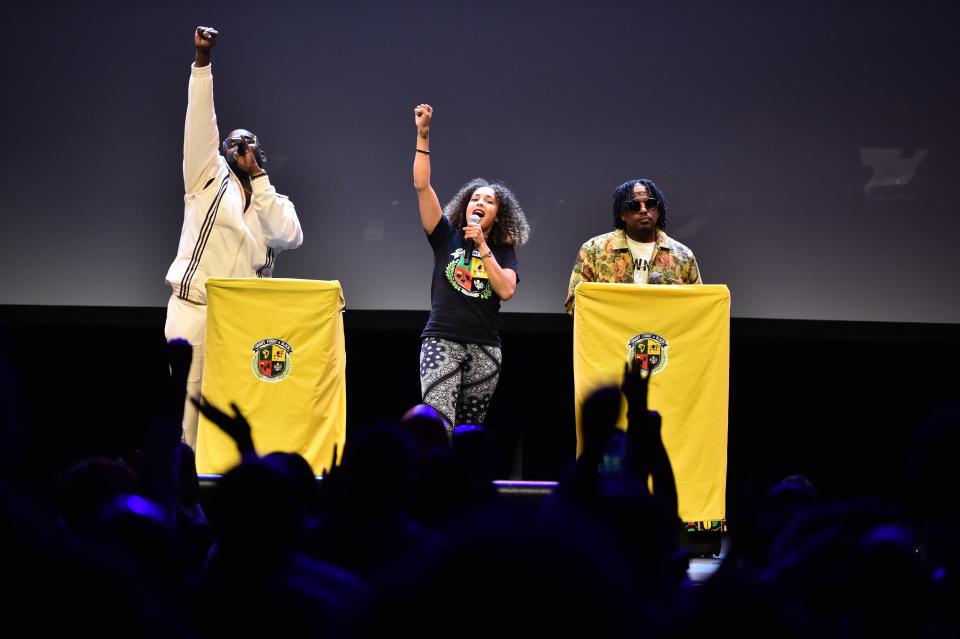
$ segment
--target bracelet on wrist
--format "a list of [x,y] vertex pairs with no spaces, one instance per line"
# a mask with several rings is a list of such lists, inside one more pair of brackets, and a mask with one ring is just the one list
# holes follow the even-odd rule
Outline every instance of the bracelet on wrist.
[[416,147],[416,152],[428,155],[430,155],[430,151],[417,148]]
[[488,250],[485,254],[481,255],[481,259],[485,259],[492,256],[492,250],[488,249]]
[[263,177],[267,175],[267,172],[263,171],[261,171],[261,172],[254,175],[248,176],[251,181],[258,178]]

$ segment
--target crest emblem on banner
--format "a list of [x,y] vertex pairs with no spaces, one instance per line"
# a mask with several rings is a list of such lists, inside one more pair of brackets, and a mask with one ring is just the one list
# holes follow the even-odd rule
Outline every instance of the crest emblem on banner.
[[633,361],[651,375],[659,374],[667,365],[669,344],[665,338],[653,333],[641,333],[631,338],[628,342],[628,359]]
[[449,262],[445,270],[445,274],[447,279],[455,289],[468,296],[483,299],[489,299],[493,291],[484,267],[483,261],[475,250],[471,260],[467,263],[465,252],[461,247],[450,254],[453,259]]
[[290,374],[292,361],[292,347],[282,340],[274,338],[262,340],[254,345],[252,367],[255,376],[263,382],[277,382],[283,380]]

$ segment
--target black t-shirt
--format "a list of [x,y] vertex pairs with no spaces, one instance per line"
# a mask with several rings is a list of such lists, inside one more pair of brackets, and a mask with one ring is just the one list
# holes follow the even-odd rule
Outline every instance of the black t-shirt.
[[[498,314],[501,300],[493,290],[485,271],[483,261],[476,249],[468,267],[464,265],[463,234],[455,230],[447,217],[443,215],[428,238],[434,253],[434,264],[431,291],[431,313],[421,337],[438,337],[458,342],[500,346],[500,335],[501,323]],[[488,245],[501,268],[516,271],[518,264],[513,246],[496,246]]]

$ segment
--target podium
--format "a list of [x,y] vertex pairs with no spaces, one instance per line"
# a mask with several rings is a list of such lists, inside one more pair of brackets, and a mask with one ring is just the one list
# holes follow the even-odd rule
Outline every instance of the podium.
[[[332,464],[334,452],[341,456],[346,438],[346,401],[344,329],[342,315],[344,300],[339,282],[286,279],[245,279],[209,278],[206,283],[208,306],[202,391],[210,402],[227,412],[235,402],[250,422],[256,451],[262,455],[277,451],[302,454],[317,475]],[[215,425],[200,416],[196,454],[198,473],[224,473],[240,461],[235,443]]]
[[[725,285],[643,285],[581,282],[577,287],[574,320],[574,367],[578,457],[582,451],[580,406],[585,398],[599,385],[620,384],[626,359],[633,358],[649,370],[649,408],[660,412],[663,418],[662,437],[673,467],[678,491],[680,517],[694,529],[718,529],[724,526],[729,393],[730,293]],[[626,402],[617,424],[626,429]]]

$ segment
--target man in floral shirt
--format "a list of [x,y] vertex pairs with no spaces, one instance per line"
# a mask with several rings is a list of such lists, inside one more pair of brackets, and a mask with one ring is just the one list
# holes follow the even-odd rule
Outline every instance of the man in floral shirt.
[[701,284],[702,280],[694,255],[689,248],[667,236],[663,230],[666,219],[666,200],[651,179],[639,179],[626,182],[617,188],[613,196],[613,217],[616,230],[590,239],[580,248],[569,283],[565,307],[568,314],[574,314],[574,289],[580,281],[649,284]]

